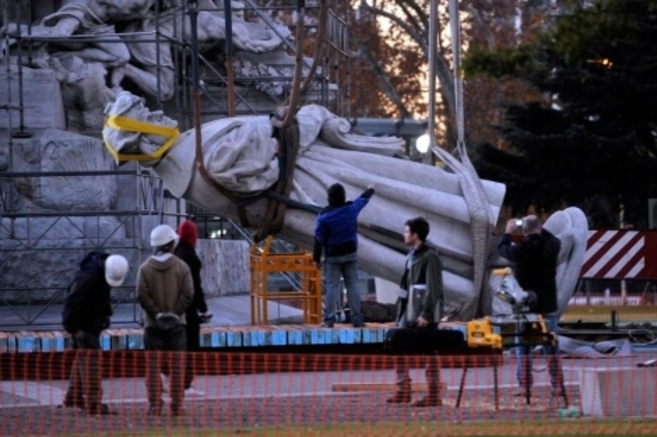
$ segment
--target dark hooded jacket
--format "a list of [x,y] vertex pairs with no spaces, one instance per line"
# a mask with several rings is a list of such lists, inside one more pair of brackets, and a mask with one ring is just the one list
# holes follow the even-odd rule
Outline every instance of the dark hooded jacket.
[[320,262],[322,253],[324,250],[326,257],[336,257],[348,255],[357,252],[358,241],[357,220],[358,216],[375,192],[374,189],[370,188],[363,192],[356,200],[337,205],[332,205],[325,208],[321,211],[317,218],[315,232],[315,238],[313,254],[313,258],[316,263]]
[[90,252],[82,260],[71,284],[65,301],[62,316],[63,327],[68,332],[73,334],[81,330],[98,336],[108,325],[109,318],[112,314],[110,295],[111,288],[105,279],[105,271],[104,264],[109,254],[101,252]]
[[201,284],[200,273],[202,264],[194,248],[190,243],[183,241],[181,235],[181,240],[175,251],[175,255],[186,263],[190,269],[194,289],[192,301],[186,312],[186,320],[188,324],[195,325],[200,324],[200,319],[197,313],[206,313],[208,309]]
[[509,260],[516,263],[516,278],[520,286],[525,290],[535,292],[537,296],[537,303],[531,310],[541,314],[549,314],[558,311],[556,277],[557,263],[561,245],[560,240],[543,228],[540,233],[531,234],[525,237],[520,244],[513,244],[511,234],[504,234],[498,246],[500,255]]

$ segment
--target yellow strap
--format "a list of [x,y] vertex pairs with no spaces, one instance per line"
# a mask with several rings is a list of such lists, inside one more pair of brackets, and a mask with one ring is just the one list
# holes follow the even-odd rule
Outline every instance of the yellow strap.
[[157,150],[151,154],[119,154],[109,143],[103,132],[103,138],[105,146],[114,159],[118,161],[147,161],[160,159],[172,146],[181,134],[177,128],[160,126],[145,122],[116,115],[112,115],[107,118],[104,126],[122,131],[135,132],[145,134],[157,135],[170,138]]
[[492,272],[493,275],[511,275],[511,269],[507,267],[508,268],[502,268],[494,269]]

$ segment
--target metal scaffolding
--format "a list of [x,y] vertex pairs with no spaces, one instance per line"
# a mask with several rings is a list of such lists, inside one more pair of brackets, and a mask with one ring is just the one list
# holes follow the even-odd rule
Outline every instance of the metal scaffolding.
[[[45,44],[65,45],[98,42],[132,44],[130,37],[138,37],[140,42],[153,42],[157,45],[156,61],[152,69],[156,82],[155,93],[147,97],[147,106],[163,110],[166,115],[179,121],[181,132],[194,127],[191,85],[192,73],[189,60],[190,48],[199,46],[199,42],[186,38],[190,7],[196,7],[196,2],[184,0],[165,11],[160,10],[160,1],[154,2],[152,31],[96,35],[38,36],[32,34],[32,26],[47,13],[55,12],[62,4],[58,1],[1,0],[1,26],[6,29],[10,23],[27,24],[25,33],[19,25],[11,49],[9,34],[1,35],[5,52],[0,61],[1,89],[6,91],[5,99],[0,98],[0,110],[7,121],[0,129],[0,254],[4,267],[13,259],[12,267],[21,268],[14,275],[22,278],[14,281],[0,280],[0,328],[27,326],[45,328],[60,324],[60,306],[77,265],[71,262],[57,278],[45,278],[38,274],[38,267],[25,268],[25,277],[21,277],[23,266],[40,257],[49,256],[55,259],[80,261],[84,253],[94,250],[124,253],[136,266],[148,255],[144,242],[148,227],[164,221],[176,224],[187,215],[187,205],[172,197],[154,173],[133,163],[120,168],[67,171],[27,171],[17,165],[16,154],[40,131],[29,124],[34,116],[25,102],[26,90],[32,86],[25,77],[27,65],[33,65],[38,49]],[[327,1],[328,9],[325,38],[297,48],[294,43],[284,38],[286,51],[294,55],[299,48],[309,57],[319,44],[320,67],[314,75],[305,101],[321,104],[340,116],[349,117],[349,2],[345,0],[325,0],[288,2],[263,7],[255,0],[244,0],[244,16],[272,24],[272,15],[291,22],[291,16],[300,5],[305,8],[304,34],[310,41],[318,26],[320,1]],[[201,117],[203,121],[224,117],[230,114],[259,115],[285,103],[291,91],[292,75],[246,77],[226,68],[226,47],[221,45],[199,55],[202,89]],[[108,210],[70,208],[66,211],[32,205],[28,209],[21,200],[25,193],[25,181],[75,183],[73,178],[92,178],[102,185],[107,178],[116,178],[116,185],[135,192],[130,204]],[[133,275],[123,286],[113,291],[114,324],[135,324],[140,320],[136,302]],[[173,90],[166,89],[163,60],[163,50],[169,50],[173,65]],[[284,89],[283,95],[274,96],[258,91],[258,84],[281,82]],[[181,25],[165,30],[161,21],[165,12]],[[190,207],[203,222],[222,219]],[[69,241],[58,236],[62,226],[76,234]],[[100,138],[100,130],[80,132],[89,137]],[[138,95],[137,88],[127,80],[126,88]],[[222,13],[229,0],[213,12]],[[97,226],[86,226],[95,219]]]

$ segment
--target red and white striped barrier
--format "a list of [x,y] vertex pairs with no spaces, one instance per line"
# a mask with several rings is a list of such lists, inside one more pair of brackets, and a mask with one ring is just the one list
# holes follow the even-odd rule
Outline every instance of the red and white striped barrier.
[[657,279],[657,231],[617,230],[592,230],[589,234],[585,259],[580,276],[584,278],[607,279]]

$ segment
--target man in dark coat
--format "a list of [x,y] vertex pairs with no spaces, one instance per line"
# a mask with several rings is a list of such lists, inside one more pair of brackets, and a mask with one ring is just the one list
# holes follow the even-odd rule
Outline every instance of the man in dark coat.
[[[561,245],[560,240],[548,231],[542,228],[541,221],[533,214],[522,219],[522,225],[519,229],[515,219],[508,221],[504,235],[498,247],[501,256],[515,263],[515,276],[520,286],[527,291],[533,291],[536,295],[538,303],[530,310],[543,316],[548,331],[556,333],[558,329],[558,313],[556,279],[557,263]],[[533,382],[531,355],[525,353],[525,347],[518,347],[517,352],[518,361],[517,370],[517,376],[521,391],[517,395],[523,395],[529,391]],[[558,358],[559,351],[557,343],[555,346],[544,346],[545,351],[548,355],[549,369],[553,390],[553,394],[561,396],[563,377]],[[518,244],[512,243],[512,234],[519,231],[523,236],[523,240]]]
[[[186,328],[187,342],[187,348],[188,352],[198,352],[200,349],[200,324],[210,320],[212,316],[208,311],[201,283],[200,274],[202,264],[195,250],[198,237],[198,232],[197,227],[194,222],[188,220],[181,223],[178,230],[178,234],[180,238],[179,243],[175,251],[175,255],[186,263],[190,267],[194,287],[193,300],[187,309],[186,316],[187,324]],[[192,357],[188,354],[187,363],[187,369],[185,375],[185,394],[188,396],[203,396],[204,393],[192,387],[193,375],[193,362]]]
[[102,396],[101,379],[101,358],[100,335],[103,330],[109,327],[112,312],[110,296],[111,287],[117,287],[122,284],[128,272],[128,262],[122,255],[112,255],[100,252],[90,252],[82,260],[65,300],[62,319],[64,329],[72,335],[74,349],[77,351],[63,406],[84,408],[88,414],[109,414],[107,406],[101,403]]

